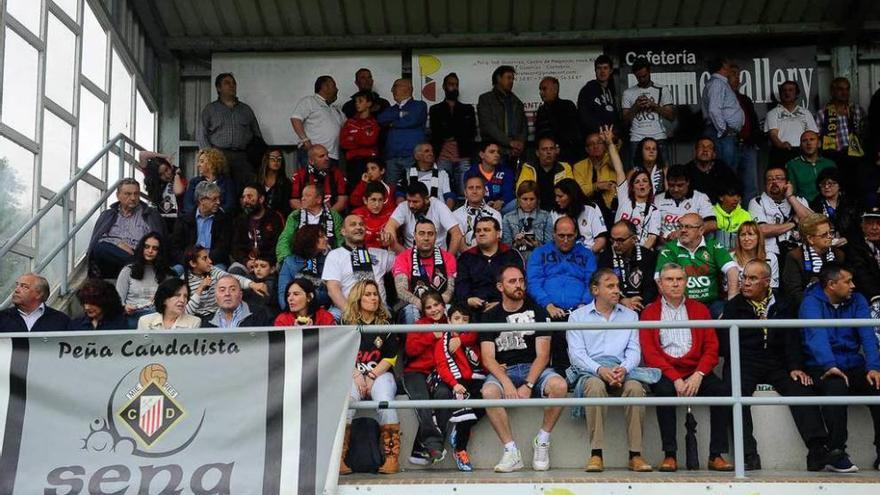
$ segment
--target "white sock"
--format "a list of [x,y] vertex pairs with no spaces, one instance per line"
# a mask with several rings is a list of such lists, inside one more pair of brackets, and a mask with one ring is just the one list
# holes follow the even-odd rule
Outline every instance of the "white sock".
[[516,445],[514,441],[510,441],[510,442],[505,443],[504,448],[505,451],[510,452],[515,452],[518,450]]
[[550,433],[547,432],[542,429],[540,429],[538,433],[537,438],[539,443],[549,443],[550,441]]

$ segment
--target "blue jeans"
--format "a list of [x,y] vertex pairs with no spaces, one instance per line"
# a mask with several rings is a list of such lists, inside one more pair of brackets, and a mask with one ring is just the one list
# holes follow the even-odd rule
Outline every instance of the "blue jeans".
[[112,242],[99,242],[95,244],[90,256],[91,261],[98,269],[100,278],[116,278],[123,267],[133,262],[132,255],[120,248]]
[[396,186],[400,180],[404,178],[408,169],[413,165],[414,161],[412,157],[390,157],[386,159],[386,166],[385,175],[386,183],[391,184]]
[[[525,384],[531,367],[531,362],[506,366],[506,373],[516,388]],[[547,367],[542,371],[532,391],[532,397],[547,397],[544,391],[547,381],[554,376],[562,378],[559,374],[554,371],[552,367]],[[493,375],[489,374],[484,383],[483,388],[493,385],[498,387],[503,390],[503,384]]]
[[460,159],[459,161],[439,160],[437,163],[438,168],[447,172],[450,180],[450,187],[455,194],[459,198],[464,196],[464,176],[466,172],[470,167],[470,159]]
[[758,196],[757,176],[758,162],[758,151],[756,146],[749,144],[741,143],[737,143],[737,161],[732,167],[740,180],[743,194],[741,203],[747,208],[750,200]]
[[139,317],[155,312],[155,307],[148,307],[137,310],[130,314],[126,315],[127,329],[136,329],[138,324]]
[[731,135],[719,137],[713,134],[712,138],[715,145],[716,158],[724,162],[730,168],[735,171],[738,163],[737,154],[737,149],[739,145],[737,136]]
[[421,313],[419,309],[413,304],[408,304],[399,311],[398,315],[398,319],[404,324],[413,324],[421,317]]

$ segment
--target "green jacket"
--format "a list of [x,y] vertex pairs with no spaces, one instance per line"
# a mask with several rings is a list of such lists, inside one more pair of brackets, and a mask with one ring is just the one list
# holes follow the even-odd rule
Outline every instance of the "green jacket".
[[[279,237],[276,247],[276,254],[278,265],[282,264],[285,258],[291,255],[291,248],[294,237],[300,225],[301,211],[302,210],[298,209],[291,212],[286,222],[284,229]],[[331,249],[340,247],[344,241],[341,232],[341,228],[343,220],[339,213],[334,210],[328,208],[332,224],[333,237],[328,239]]]
[[686,291],[686,297],[708,304],[719,298],[719,277],[731,269],[735,269],[736,265],[728,251],[720,244],[714,240],[704,238],[692,254],[676,240],[670,241],[661,248],[657,260],[655,278],[659,278],[661,268],[666,264],[672,262],[683,267],[688,276]]
[[836,167],[834,162],[826,158],[820,156],[814,164],[807,161],[801,156],[790,160],[786,165],[786,169],[789,181],[793,184],[794,194],[804,197],[808,201],[812,201],[819,193],[816,183],[817,178],[820,172],[827,168]]

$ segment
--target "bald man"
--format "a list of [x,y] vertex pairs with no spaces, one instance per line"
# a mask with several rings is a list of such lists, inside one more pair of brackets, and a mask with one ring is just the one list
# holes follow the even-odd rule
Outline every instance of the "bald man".
[[338,167],[332,165],[327,148],[322,145],[315,144],[309,148],[307,165],[297,170],[293,176],[292,181],[290,205],[293,210],[302,208],[302,191],[305,185],[317,184],[324,190],[324,204],[337,212],[341,212],[345,209],[348,197],[346,193],[346,181],[344,175]]
[[403,177],[406,170],[412,165],[414,148],[419,143],[425,140],[425,129],[427,118],[427,105],[422,101],[413,100],[413,86],[410,79],[397,79],[392,86],[392,93],[395,103],[380,113],[376,119],[387,131],[385,147],[386,169],[386,179],[389,184],[396,184]]
[[69,317],[45,304],[50,294],[49,282],[43,277],[34,273],[28,273],[17,278],[12,296],[12,306],[0,312],[0,333],[15,332],[61,331],[66,330],[69,322]]

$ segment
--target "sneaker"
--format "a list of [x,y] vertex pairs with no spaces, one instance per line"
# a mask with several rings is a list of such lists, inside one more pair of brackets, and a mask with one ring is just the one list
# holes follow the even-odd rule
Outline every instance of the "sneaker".
[[807,459],[807,471],[814,472],[825,470],[825,466],[832,462],[829,451],[824,446],[812,449],[808,452]]
[[414,445],[412,451],[408,460],[410,464],[424,466],[430,465],[432,462],[432,458],[430,452],[424,446],[420,445]]
[[537,435],[533,441],[533,469],[536,471],[545,471],[549,470],[550,466],[549,452],[550,444],[549,442],[545,443],[539,443]]
[[511,451],[505,450],[499,463],[494,468],[494,472],[507,473],[523,469],[523,462],[519,450]]
[[759,454],[755,453],[745,454],[744,459],[745,467],[745,471],[753,471],[762,469],[761,460]]
[[836,456],[836,460],[826,465],[826,470],[839,473],[854,473],[859,471],[858,467],[852,463],[848,455],[844,453],[842,455]]
[[431,464],[435,464],[440,462],[444,460],[447,452],[445,448],[441,450],[430,448],[428,448],[427,451],[429,455],[429,460]]
[[465,449],[460,451],[454,451],[453,454],[458,470],[464,472],[473,472],[473,467],[470,461],[469,454]]
[[453,423],[449,423],[448,429],[447,440],[451,448],[455,451],[457,446],[458,434],[456,425]]

